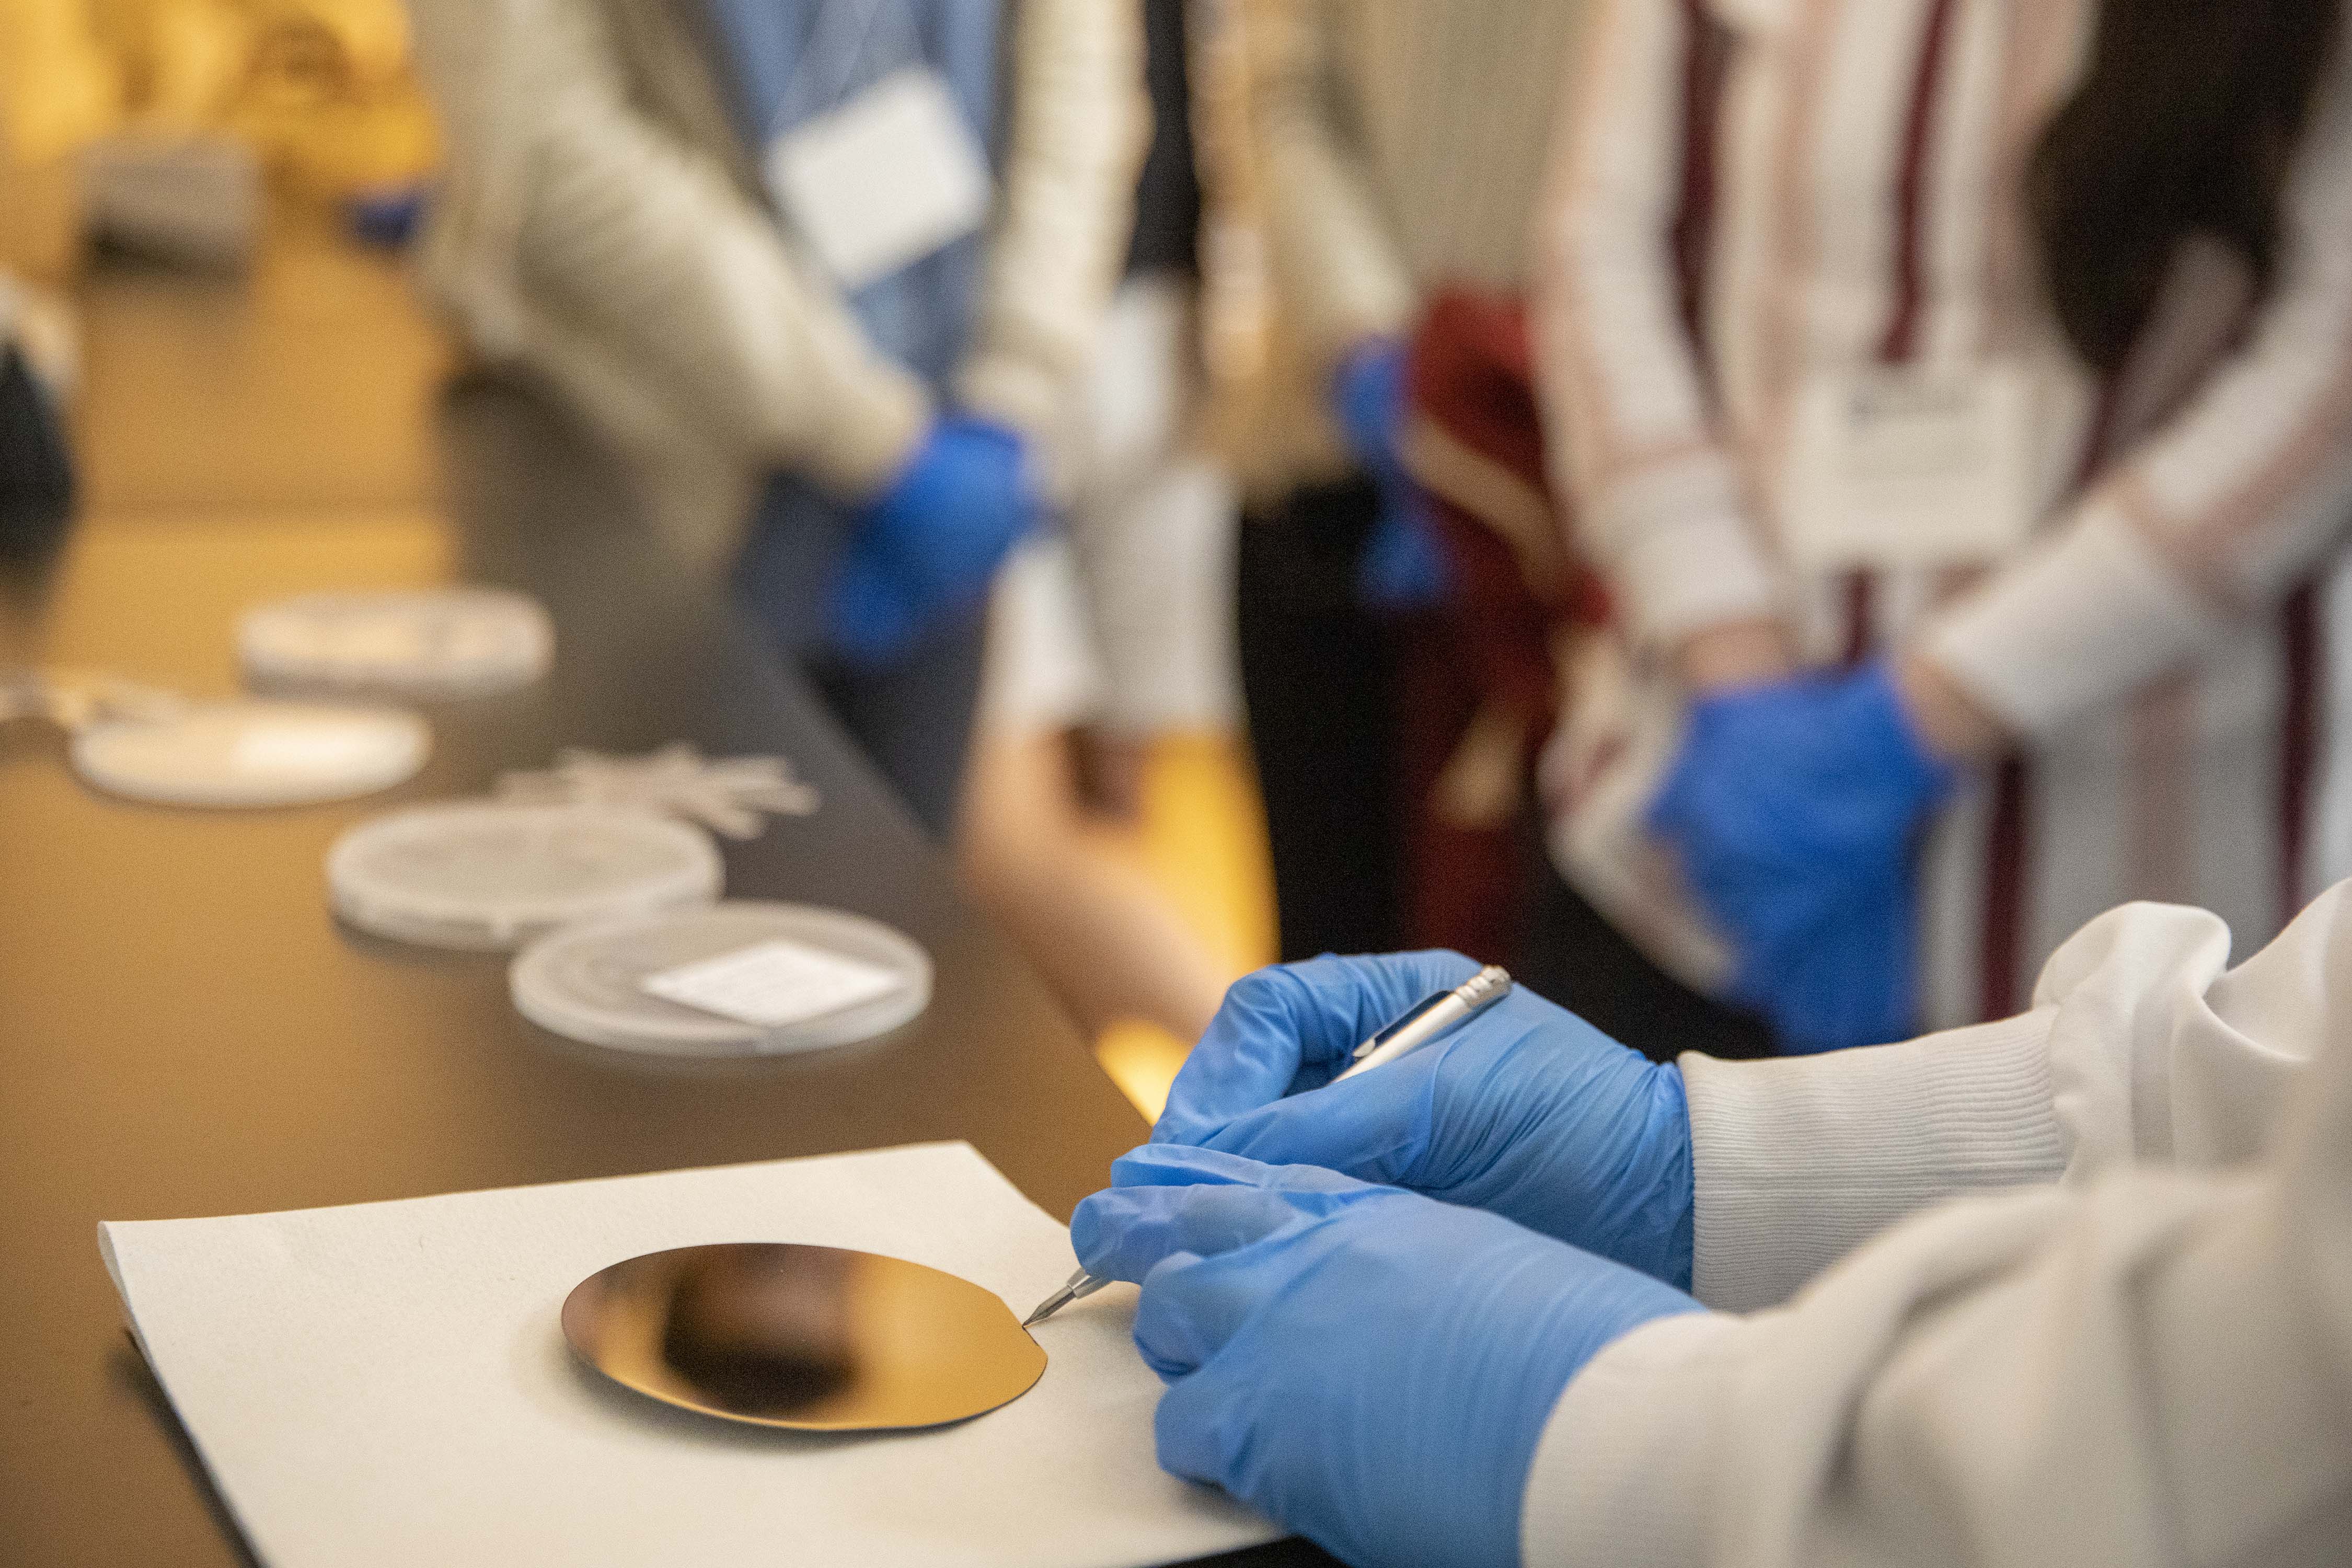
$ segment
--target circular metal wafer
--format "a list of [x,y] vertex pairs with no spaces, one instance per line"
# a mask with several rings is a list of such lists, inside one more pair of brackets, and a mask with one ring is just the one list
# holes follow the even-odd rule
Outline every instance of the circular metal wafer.
[[574,1352],[597,1372],[650,1398],[723,1419],[776,1427],[832,1432],[928,1427],[968,1419],[1005,1405],[1034,1385],[1045,1368],[1046,1355],[998,1296],[960,1277],[901,1259],[859,1251],[795,1244],[744,1243],[678,1248],[632,1258],[594,1273],[569,1293],[562,1313],[562,1332]]

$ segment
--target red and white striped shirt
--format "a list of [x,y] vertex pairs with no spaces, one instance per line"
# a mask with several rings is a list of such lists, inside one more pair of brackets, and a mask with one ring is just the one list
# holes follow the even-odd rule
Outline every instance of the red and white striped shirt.
[[[2253,311],[2241,268],[2216,246],[2185,245],[2158,310],[2122,374],[2106,386],[2074,355],[2046,300],[2022,193],[2032,150],[2084,69],[2096,0],[1601,0],[1538,223],[1536,327],[1558,487],[1616,604],[1620,631],[1577,654],[1567,721],[1547,764],[1556,852],[1572,880],[1664,963],[1702,985],[1720,980],[1727,961],[1642,824],[1685,705],[1663,650],[1710,623],[1779,615],[1810,659],[1827,664],[1899,643],[1919,647],[2022,741],[2017,762],[1984,772],[1943,816],[1927,850],[1923,922],[1929,1025],[2002,1015],[2063,936],[2110,905],[2151,897],[2218,910],[2248,945],[2268,939],[2305,892],[2352,871],[2352,789],[2341,784],[2329,693],[2352,690],[2343,533],[2352,504],[2352,49],[2333,59],[2288,183],[2274,286]],[[2032,386],[2039,529],[2026,548],[1983,571],[1888,569],[1860,577],[1796,569],[1775,511],[1799,391],[1816,374],[1895,360],[1948,366],[2000,359]]]

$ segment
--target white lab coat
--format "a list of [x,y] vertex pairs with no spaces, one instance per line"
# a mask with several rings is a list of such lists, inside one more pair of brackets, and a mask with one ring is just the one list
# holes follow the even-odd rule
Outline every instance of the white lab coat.
[[1528,1564],[1647,1565],[2352,1563],[2352,883],[2327,892],[2264,950],[2231,971],[2228,932],[2213,915],[2176,907],[2130,905],[2090,923],[2050,960],[2028,1015],[1904,1044],[1815,1058],[1737,1065],[1685,1058],[1696,1159],[1696,1293],[1721,1311],[1654,1321],[1612,1343],[1571,1384],[1553,1413],[1529,1479],[1522,1532]]

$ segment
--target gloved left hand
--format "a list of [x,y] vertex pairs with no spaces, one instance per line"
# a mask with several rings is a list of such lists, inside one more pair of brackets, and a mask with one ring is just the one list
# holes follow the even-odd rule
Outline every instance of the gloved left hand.
[[1694,1226],[1692,1148],[1685,1084],[1675,1067],[1656,1064],[1523,986],[1423,1049],[1342,1083],[1332,1082],[1360,1042],[1427,995],[1461,985],[1479,966],[1460,953],[1432,952],[1369,957],[1325,957],[1255,972],[1235,983],[1177,1077],[1152,1135],[1156,1142],[1201,1146],[1277,1164],[1312,1164],[1485,1210],[1681,1287],[1691,1281]]
[[1360,1568],[1516,1565],[1525,1481],[1550,1413],[1569,1382],[1610,1341],[1650,1320],[1700,1309],[1682,1291],[1492,1215],[1307,1167],[1276,1167],[1207,1151],[1147,1145],[1113,1166],[1114,1187],[1082,1203],[1071,1226],[1078,1258],[1090,1271],[1143,1285],[1133,1336],[1145,1359],[1168,1384],[1154,1420],[1160,1463],[1172,1473],[1217,1485]]
[[1929,752],[1918,736],[1885,661],[1849,674],[1811,674],[1702,698],[1693,707],[1683,746],[1650,812],[1650,826],[1679,851],[1685,875],[1738,953],[1734,998],[1766,1011],[1788,1048],[1811,1050],[1885,1042],[1912,1033],[1916,1011],[1915,849],[1919,830],[1956,782],[1957,768]]
[[874,663],[898,657],[946,615],[979,606],[1006,554],[1036,525],[1042,510],[1023,437],[1004,426],[969,416],[946,416],[936,421],[900,473],[863,508],[831,587],[829,618],[834,647],[853,659]]
[[1382,336],[1364,340],[1341,360],[1331,379],[1331,407],[1353,455],[1379,489],[1381,509],[1358,569],[1359,591],[1365,602],[1381,609],[1404,610],[1425,606],[1442,598],[1451,583],[1451,569],[1434,527],[1404,466],[1402,447],[1410,403],[1408,383],[1409,346],[1399,339]]

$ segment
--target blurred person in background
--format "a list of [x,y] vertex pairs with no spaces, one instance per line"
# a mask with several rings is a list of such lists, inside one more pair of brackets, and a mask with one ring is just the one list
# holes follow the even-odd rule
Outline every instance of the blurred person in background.
[[1237,718],[1232,645],[1232,547],[1236,504],[1230,479],[1205,449],[1199,294],[1202,195],[1192,150],[1190,32],[1198,0],[1142,0],[1154,132],[1137,191],[1136,226],[1094,369],[1081,386],[1070,436],[1072,498],[1063,530],[1025,543],[1007,564],[996,593],[971,771],[958,828],[959,860],[979,896],[1014,934],[1091,1037],[1122,1022],[1148,1022],[1189,1045],[1206,1026],[1237,969],[1193,931],[1140,864],[1137,839],[1148,763],[1157,742],[1232,733]]
[[1527,237],[1544,170],[1543,142],[1585,1],[1243,0],[1244,134],[1264,236],[1274,319],[1267,413],[1244,466],[1249,495],[1239,550],[1239,628],[1249,730],[1267,811],[1284,956],[1440,943],[1516,963],[1515,882],[1537,852],[1519,827],[1526,747],[1540,734],[1490,702],[1466,651],[1478,628],[1421,487],[1410,392],[1416,334],[1446,316],[1450,298],[1507,301],[1527,278]]
[[1604,0],[1570,98],[1542,237],[1538,338],[1559,483],[1608,592],[1617,634],[1586,647],[1549,765],[1559,860],[1576,887],[1675,973],[1769,1015],[1786,1049],[1855,1045],[2014,1012],[2024,979],[2072,929],[2126,900],[2189,902],[2218,911],[2249,949],[2352,862],[2339,764],[2345,574],[2339,543],[2352,491],[2352,97],[2336,5],[2320,0]]
[[638,471],[656,519],[695,563],[731,571],[745,603],[936,835],[951,826],[979,679],[987,595],[1000,563],[1045,510],[1052,443],[1119,270],[1141,138],[1139,13],[1096,0],[422,0],[419,54],[441,105],[453,163],[426,242],[429,276],[479,354],[544,376],[584,409]]

